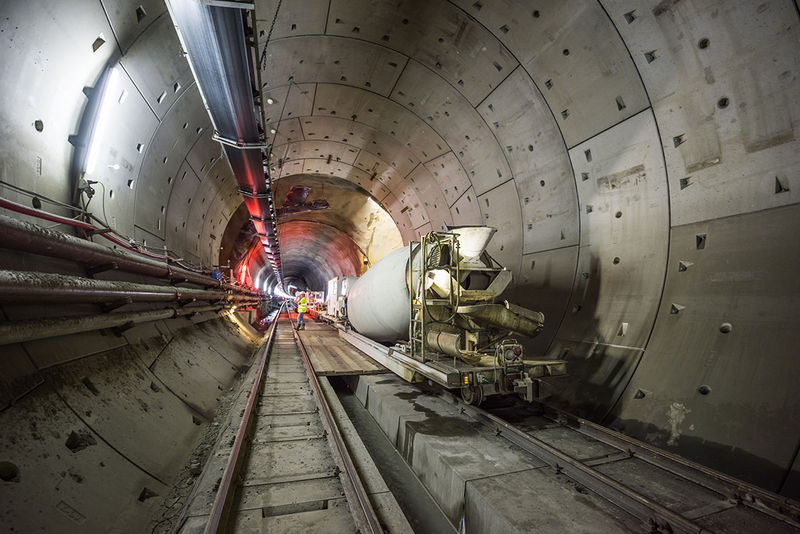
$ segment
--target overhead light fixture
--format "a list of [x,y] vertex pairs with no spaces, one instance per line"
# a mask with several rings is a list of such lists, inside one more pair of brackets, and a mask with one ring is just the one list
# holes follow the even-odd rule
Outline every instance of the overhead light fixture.
[[274,104],[274,100],[273,99],[268,97],[266,100],[267,104],[270,105]]
[[110,120],[111,111],[110,107],[115,100],[114,95],[116,95],[119,88],[119,73],[117,67],[111,67],[107,72],[105,79],[102,86],[102,94],[100,98],[100,103],[95,120],[84,168],[85,173],[92,174],[96,167],[100,147],[104,142]]

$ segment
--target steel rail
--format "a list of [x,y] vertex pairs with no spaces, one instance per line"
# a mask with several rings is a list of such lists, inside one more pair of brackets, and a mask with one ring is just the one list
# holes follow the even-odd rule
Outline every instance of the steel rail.
[[357,526],[362,533],[380,534],[384,532],[367,492],[348,450],[312,365],[304,344],[298,332],[292,328],[295,339],[315,395],[318,401],[325,425],[333,444],[333,451],[340,461],[346,475],[346,479],[352,487],[354,496],[357,501],[357,507],[350,506]]
[[462,400],[450,395],[452,402],[460,407],[461,411],[476,421],[488,427],[496,434],[540,459],[550,466],[631,514],[650,527],[653,531],[660,532],[709,533],[709,530],[701,526],[589,466],[510,424],[500,418],[474,406],[466,404]]
[[681,457],[673,453],[662,450],[610,429],[550,406],[540,403],[546,417],[561,425],[571,429],[581,434],[626,452],[639,459],[695,484],[706,488],[791,525],[796,528],[800,528],[800,504],[787,498],[752,485]]
[[259,398],[265,374],[266,365],[269,358],[274,339],[279,316],[284,305],[282,304],[273,321],[255,379],[250,390],[249,395],[227,464],[223,473],[204,532],[206,534],[215,534],[225,532],[226,530],[236,488],[235,481],[238,477],[245,460],[245,443],[249,435],[252,425],[254,408]]

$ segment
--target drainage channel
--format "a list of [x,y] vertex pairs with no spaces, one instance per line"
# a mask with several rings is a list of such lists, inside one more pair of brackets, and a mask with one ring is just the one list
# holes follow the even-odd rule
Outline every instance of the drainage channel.
[[[366,411],[388,441],[435,500],[451,524],[467,533],[594,532],[800,532],[800,504],[786,499],[596,425],[558,412],[538,412],[515,405],[489,411],[467,405],[448,392],[413,385],[391,375],[355,377],[348,382],[353,392],[349,398],[341,396],[356,425],[362,426],[366,417],[357,412]],[[373,455],[384,454],[377,438],[371,437]],[[399,472],[398,479],[410,479],[410,474],[395,467]]]
[[360,403],[348,385],[346,379],[341,377],[329,377],[330,381],[343,408],[387,484],[416,534],[441,534],[458,532],[425,487],[420,481],[375,420],[365,407]]

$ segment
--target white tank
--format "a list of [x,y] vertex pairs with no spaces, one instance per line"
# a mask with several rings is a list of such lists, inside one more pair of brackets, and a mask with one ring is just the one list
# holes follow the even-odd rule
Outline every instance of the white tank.
[[[350,323],[359,333],[377,341],[392,341],[408,340],[409,323],[411,318],[409,289],[407,284],[410,247],[406,246],[393,251],[377,263],[362,276],[353,282],[347,294],[347,316]],[[459,235],[459,259],[467,264],[477,260],[496,231],[494,228],[482,226],[467,226],[449,229]],[[415,243],[413,247],[414,264],[418,270],[420,262],[419,244]]]
[[406,279],[406,273],[409,256],[409,246],[394,250],[372,267],[352,284],[347,295],[347,318],[356,331],[376,341],[394,341],[407,339],[410,319],[410,299]]

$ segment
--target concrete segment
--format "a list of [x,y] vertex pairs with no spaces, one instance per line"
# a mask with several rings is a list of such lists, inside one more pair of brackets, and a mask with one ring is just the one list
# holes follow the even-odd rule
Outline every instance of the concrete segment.
[[550,533],[559,532],[582,533],[600,533],[648,530],[645,526],[612,505],[562,477],[557,478],[551,473],[546,473],[544,468],[469,481],[466,486],[464,522],[465,531],[473,533]]
[[395,377],[379,379],[362,375],[358,380],[366,384],[369,390],[367,408],[407,461],[421,481],[434,497],[453,523],[459,524],[463,515],[465,487],[467,481],[541,467],[544,463],[498,437],[488,434],[485,429],[457,412],[450,403],[429,395]]

